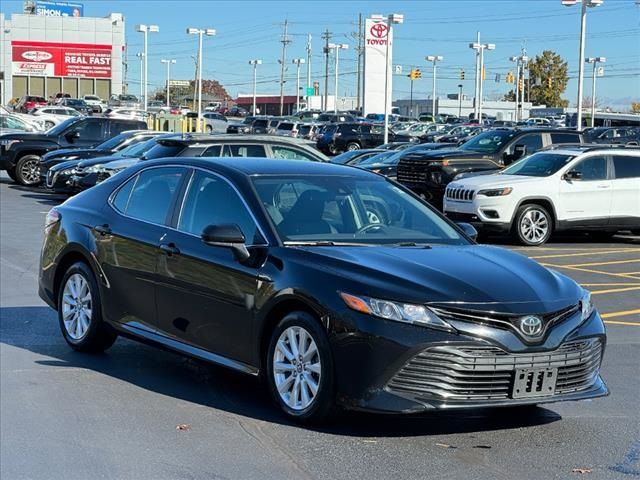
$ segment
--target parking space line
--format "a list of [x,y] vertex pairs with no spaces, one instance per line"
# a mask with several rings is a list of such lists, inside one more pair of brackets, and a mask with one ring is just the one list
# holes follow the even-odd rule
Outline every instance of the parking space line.
[[630,291],[635,291],[640,290],[640,286],[639,286],[634,287],[621,288],[602,290],[592,291],[591,294],[594,295],[600,294],[617,293],[625,292]]
[[635,309],[637,310],[633,310],[614,312],[601,314],[601,317],[605,319],[624,316],[628,316],[638,314],[640,314],[640,309]]
[[581,283],[582,286],[587,287],[596,287],[600,286],[602,287],[606,286],[607,287],[616,286],[620,287],[633,286],[640,286],[640,283],[635,282],[633,283]]
[[635,322],[631,322],[613,321],[604,321],[605,324],[623,325],[630,326],[636,326],[640,327],[640,323]]
[[545,263],[541,263],[542,266],[554,268],[563,268],[571,270],[579,271],[598,274],[611,276],[631,279],[636,280],[640,280],[640,278],[632,276],[633,275],[622,273],[615,273],[595,270],[578,267],[574,267],[563,265],[551,264]]
[[640,258],[636,259],[626,260],[620,260],[605,262],[598,262],[579,264],[571,264],[566,266],[575,267],[599,266],[612,265],[632,263],[640,263]]
[[558,258],[580,256],[590,256],[611,254],[632,252],[640,253],[640,249],[636,248],[626,248],[624,249],[610,250],[596,251],[592,250],[584,252],[577,253],[557,254],[537,256],[532,256],[528,258],[535,259],[543,259]]

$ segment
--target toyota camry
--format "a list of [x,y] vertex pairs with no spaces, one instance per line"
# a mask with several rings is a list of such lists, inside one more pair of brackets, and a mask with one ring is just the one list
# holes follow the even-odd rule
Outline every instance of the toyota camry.
[[241,158],[194,159],[185,158],[148,161],[133,167],[52,209],[47,215],[39,278],[39,295],[57,311],[62,335],[72,349],[88,352],[106,351],[120,334],[265,379],[274,400],[287,415],[302,421],[320,421],[337,407],[381,412],[412,413],[436,409],[524,405],[592,398],[609,394],[599,372],[606,341],[604,325],[587,291],[568,278],[521,255],[502,248],[476,245],[472,226],[452,223],[407,189],[379,175],[351,167],[311,162]]

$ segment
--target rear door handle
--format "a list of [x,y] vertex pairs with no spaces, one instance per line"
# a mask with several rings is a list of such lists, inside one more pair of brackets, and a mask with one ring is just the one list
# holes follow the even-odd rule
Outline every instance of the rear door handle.
[[172,243],[168,243],[170,244],[160,244],[159,248],[169,256],[175,255],[179,255],[180,254],[180,250]]
[[107,224],[102,224],[104,225],[99,225],[94,227],[94,230],[102,236],[104,236],[112,233],[112,231],[109,225]]
[[597,185],[597,188],[600,189],[607,189],[611,187],[608,185]]

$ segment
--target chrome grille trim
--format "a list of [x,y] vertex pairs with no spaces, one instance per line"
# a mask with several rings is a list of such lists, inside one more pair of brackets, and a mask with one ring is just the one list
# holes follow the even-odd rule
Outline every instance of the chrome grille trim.
[[445,191],[445,197],[452,200],[461,201],[472,201],[475,195],[475,191],[462,188],[456,188],[448,187]]
[[598,338],[565,343],[555,350],[545,352],[525,353],[510,353],[494,346],[439,346],[426,349],[409,360],[394,376],[388,383],[386,388],[392,392],[435,398],[441,400],[502,400],[510,398],[515,370],[525,368],[558,368],[557,382],[554,396],[571,393],[589,388],[597,379],[602,353],[602,344]]
[[56,178],[57,178],[57,174],[50,170],[47,173],[46,179],[46,183],[47,187],[51,188],[54,186]]

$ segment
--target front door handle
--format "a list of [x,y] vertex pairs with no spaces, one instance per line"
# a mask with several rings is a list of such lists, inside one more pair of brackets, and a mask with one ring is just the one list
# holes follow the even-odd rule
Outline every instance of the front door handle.
[[109,225],[107,224],[102,224],[104,225],[99,225],[94,227],[94,230],[102,236],[104,236],[112,233],[112,231]]
[[160,244],[159,248],[168,255],[166,256],[178,255],[180,254],[180,250],[176,247],[174,243],[171,243],[167,244]]
[[597,188],[600,189],[607,189],[611,187],[608,185],[597,185]]

